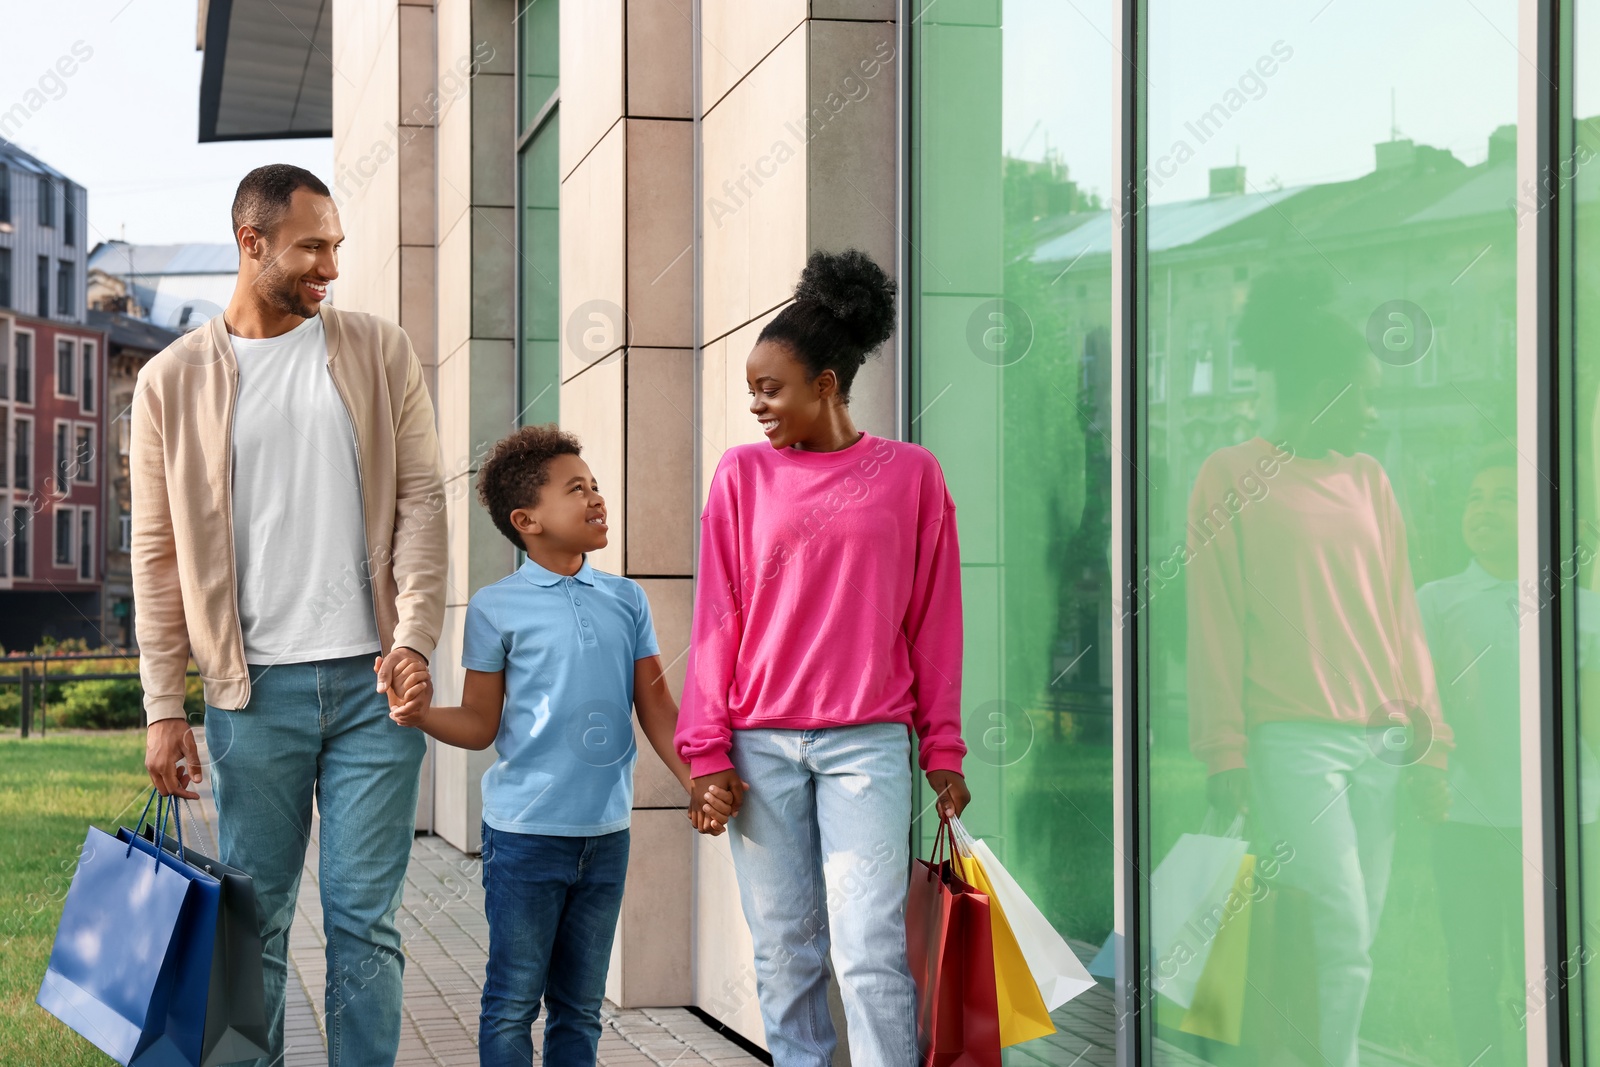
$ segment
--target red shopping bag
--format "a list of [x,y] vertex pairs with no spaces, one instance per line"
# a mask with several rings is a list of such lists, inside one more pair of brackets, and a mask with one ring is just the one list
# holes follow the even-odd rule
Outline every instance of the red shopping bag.
[[944,856],[949,840],[949,825],[942,820],[931,861],[918,859],[912,875],[907,904],[908,961],[917,987],[919,1054],[921,1067],[1001,1067],[1000,1034],[988,897],[964,883]]

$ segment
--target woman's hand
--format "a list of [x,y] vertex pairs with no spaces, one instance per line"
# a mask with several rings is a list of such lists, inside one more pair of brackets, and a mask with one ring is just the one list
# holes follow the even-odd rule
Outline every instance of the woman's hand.
[[699,832],[715,836],[723,832],[728,821],[739,813],[745,793],[751,788],[732,768],[718,773],[692,779],[687,814],[691,822]]
[[963,776],[959,773],[947,770],[928,771],[926,777],[929,784],[939,796],[938,806],[942,817],[949,818],[958,817],[970,802],[971,796]]
[[1221,815],[1230,820],[1240,815],[1248,814],[1250,785],[1248,770],[1242,768],[1217,772],[1207,779],[1206,788],[1208,803]]

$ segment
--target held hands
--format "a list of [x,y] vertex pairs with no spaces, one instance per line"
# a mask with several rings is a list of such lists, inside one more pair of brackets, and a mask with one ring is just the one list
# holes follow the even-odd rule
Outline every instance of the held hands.
[[1230,820],[1240,815],[1247,815],[1249,811],[1250,782],[1248,769],[1240,768],[1220,771],[1209,776],[1206,784],[1207,798],[1210,806],[1222,816]]
[[426,660],[413,650],[401,647],[393,649],[388,657],[379,656],[374,661],[374,671],[377,676],[376,690],[387,695],[390,706],[390,716],[398,725],[421,728],[433,696],[433,684]]
[[710,836],[717,836],[725,832],[728,821],[739,813],[745,793],[751,786],[741,780],[736,771],[729,769],[715,774],[702,776],[686,783],[690,796],[687,813],[688,819],[698,832]]
[[938,796],[938,809],[942,817],[952,818],[959,817],[972,798],[961,774],[946,770],[927,771],[926,777],[929,784]]

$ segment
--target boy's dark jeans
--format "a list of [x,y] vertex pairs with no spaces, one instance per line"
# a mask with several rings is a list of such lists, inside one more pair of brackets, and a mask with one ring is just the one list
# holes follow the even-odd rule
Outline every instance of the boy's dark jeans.
[[483,826],[482,867],[490,942],[480,1021],[479,1054],[482,1067],[532,1064],[533,1058],[532,1027],[543,1003],[547,1011],[542,1062],[573,1066],[595,1063],[601,1027],[599,1015],[624,886],[630,842],[628,829],[597,837],[565,837],[508,833]]

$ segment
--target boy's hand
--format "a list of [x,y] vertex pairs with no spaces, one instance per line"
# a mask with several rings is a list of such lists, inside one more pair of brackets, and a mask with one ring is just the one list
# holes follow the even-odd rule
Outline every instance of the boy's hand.
[[385,691],[391,708],[389,717],[402,726],[421,727],[433,696],[431,675],[425,662],[418,657],[408,656],[393,666],[385,689],[383,677],[383,657],[375,659],[374,670],[379,676],[379,691]]
[[927,771],[927,780],[938,796],[938,807],[943,817],[958,817],[972,799],[962,774],[946,770]]
[[707,836],[719,836],[726,832],[726,826],[724,822],[719,822],[702,812],[689,811],[688,816],[689,820],[697,832]]

